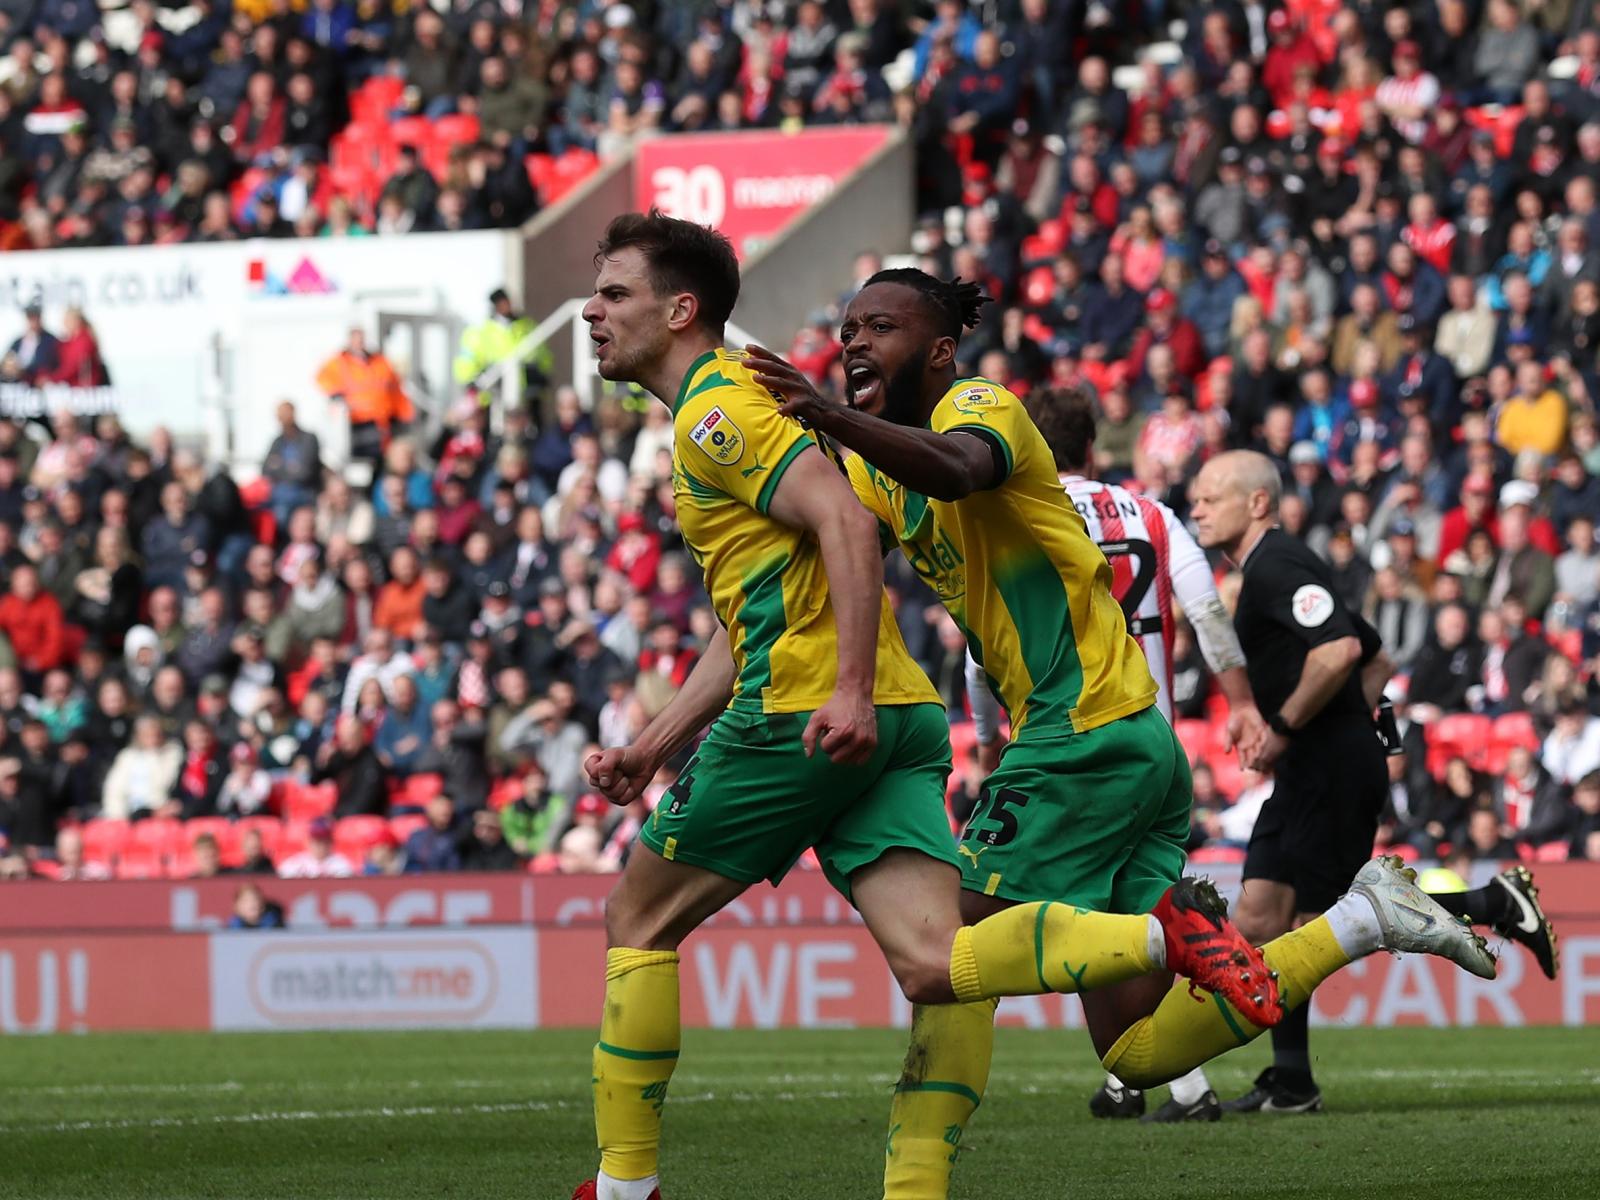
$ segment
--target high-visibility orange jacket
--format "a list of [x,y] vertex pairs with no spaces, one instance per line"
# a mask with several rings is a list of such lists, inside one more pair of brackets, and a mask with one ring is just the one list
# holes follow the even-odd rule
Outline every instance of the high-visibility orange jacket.
[[316,382],[327,395],[341,397],[346,406],[351,424],[375,423],[386,433],[393,422],[409,422],[414,419],[414,409],[394,368],[382,354],[371,354],[364,359],[344,350],[328,360],[318,372]]

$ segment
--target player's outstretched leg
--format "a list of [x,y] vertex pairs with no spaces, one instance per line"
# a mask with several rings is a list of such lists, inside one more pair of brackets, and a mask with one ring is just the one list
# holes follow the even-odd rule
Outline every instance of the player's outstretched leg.
[[1049,901],[1015,905],[957,933],[951,959],[950,980],[957,999],[963,1001],[1050,992],[1075,993],[1137,977],[1163,967],[1187,978],[1186,987],[1217,994],[1254,1023],[1270,1028],[1281,1016],[1277,984],[1261,953],[1243,938],[1228,919],[1226,905],[1208,881],[1186,878],[1170,887],[1149,915],[1108,915]]
[[[1396,858],[1382,857],[1365,864],[1344,896],[1321,917],[1261,947],[1267,963],[1277,972],[1283,1002],[1292,1009],[1307,1003],[1314,988],[1344,965],[1381,949],[1431,954],[1451,960],[1477,976],[1493,979],[1496,965],[1483,940],[1415,886],[1415,875]],[[1263,1027],[1247,1020],[1220,996],[1194,997],[1180,980],[1152,1015],[1133,1024],[1102,1058],[1105,1067],[1131,1086],[1150,1087],[1177,1077],[1217,1055],[1256,1038]]]
[[1496,933],[1529,949],[1547,979],[1555,980],[1559,969],[1558,941],[1553,927],[1540,902],[1538,890],[1526,866],[1517,865],[1499,874],[1487,886],[1467,891],[1430,894],[1435,901],[1454,916],[1491,929]]

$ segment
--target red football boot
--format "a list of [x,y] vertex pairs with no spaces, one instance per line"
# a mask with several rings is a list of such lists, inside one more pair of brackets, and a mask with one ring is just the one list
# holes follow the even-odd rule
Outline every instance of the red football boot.
[[1265,1028],[1278,1024],[1285,1011],[1279,995],[1276,973],[1270,970],[1258,949],[1250,945],[1228,918],[1226,904],[1209,881],[1186,877],[1168,889],[1152,912],[1164,932],[1168,969],[1189,979],[1191,992],[1198,988],[1218,995],[1251,1024]]
[[[571,1200],[597,1200],[597,1180],[589,1180],[578,1185],[573,1194]],[[662,1200],[660,1190],[657,1188],[652,1191],[648,1200]]]

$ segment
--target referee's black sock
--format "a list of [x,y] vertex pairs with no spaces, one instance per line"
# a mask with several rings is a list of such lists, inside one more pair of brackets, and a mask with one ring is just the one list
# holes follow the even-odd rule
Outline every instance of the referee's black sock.
[[1288,1090],[1296,1092],[1308,1092],[1315,1086],[1312,1077],[1309,1050],[1309,1004],[1303,1004],[1288,1012],[1270,1031],[1273,1049],[1273,1062],[1277,1083]]
[[1428,893],[1433,900],[1453,915],[1465,918],[1473,924],[1496,928],[1515,915],[1512,909],[1512,898],[1506,888],[1496,883],[1492,883],[1487,886],[1463,892],[1441,893]]

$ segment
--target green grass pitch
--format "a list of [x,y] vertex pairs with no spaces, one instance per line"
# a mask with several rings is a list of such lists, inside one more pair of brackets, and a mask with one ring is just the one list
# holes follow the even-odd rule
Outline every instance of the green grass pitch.
[[[52,1200],[115,1198],[563,1200],[595,1166],[588,1098],[590,1036],[579,1032],[395,1034],[103,1035],[5,1040],[0,1049],[0,1196]],[[1600,1196],[1600,1030],[1317,1030],[1313,1040],[1329,1112],[1319,1117],[1231,1118],[1217,1125],[1158,1128],[1092,1122],[1085,1101],[1100,1076],[1084,1033],[1007,1030],[999,1032],[989,1096],[970,1129],[952,1195],[965,1200],[1197,1200],[1295,1197],[1589,1200]],[[900,1031],[688,1033],[667,1108],[663,1165],[667,1200],[877,1199],[888,1094],[905,1040]],[[1213,1080],[1225,1094],[1240,1089],[1268,1057],[1258,1044],[1214,1064]]]

